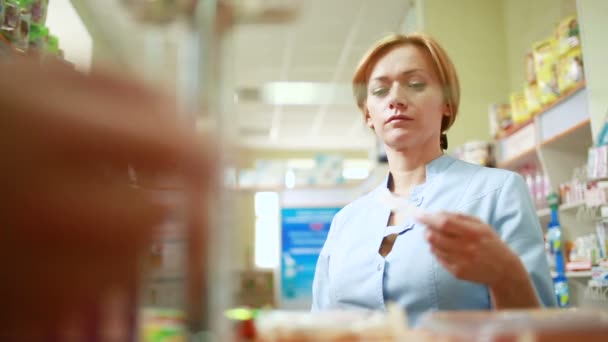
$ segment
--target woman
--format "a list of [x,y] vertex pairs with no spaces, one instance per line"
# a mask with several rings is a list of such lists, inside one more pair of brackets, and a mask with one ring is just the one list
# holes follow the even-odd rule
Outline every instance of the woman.
[[[407,310],[410,321],[413,325],[425,311],[444,310],[527,308],[555,305],[552,282],[544,252],[542,233],[525,184],[520,176],[512,172],[469,164],[443,154],[448,145],[446,133],[457,117],[460,90],[455,68],[446,53],[433,38],[422,34],[407,35],[391,35],[381,40],[365,55],[353,77],[353,87],[358,106],[362,110],[366,124],[382,139],[388,157],[389,173],[385,181],[376,189],[345,207],[335,216],[327,239],[318,261],[313,288],[313,310],[340,309],[384,309],[387,302],[394,302]],[[393,211],[380,199],[387,191],[404,198],[428,213],[412,217],[403,212]]]

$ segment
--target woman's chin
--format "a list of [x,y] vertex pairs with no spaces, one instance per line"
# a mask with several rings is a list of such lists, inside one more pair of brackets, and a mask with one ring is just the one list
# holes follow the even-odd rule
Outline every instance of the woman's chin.
[[409,134],[405,133],[406,134],[398,134],[400,135],[393,134],[384,137],[384,142],[387,147],[393,150],[399,151],[417,147],[419,144],[416,138],[413,134]]

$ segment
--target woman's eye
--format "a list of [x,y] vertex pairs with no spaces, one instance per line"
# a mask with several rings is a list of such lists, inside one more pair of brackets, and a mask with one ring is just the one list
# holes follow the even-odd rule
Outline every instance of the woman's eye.
[[409,82],[408,85],[411,89],[418,90],[418,91],[423,90],[426,86],[427,85],[423,82],[417,81],[411,81],[413,82]]
[[382,97],[382,96],[386,96],[389,92],[389,89],[386,87],[379,87],[381,88],[376,88],[372,90],[372,95]]

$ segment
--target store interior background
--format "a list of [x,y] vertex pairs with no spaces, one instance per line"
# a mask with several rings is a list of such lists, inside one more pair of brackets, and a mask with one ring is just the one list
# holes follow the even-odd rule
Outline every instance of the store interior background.
[[[224,33],[218,66],[222,82],[214,85],[225,124],[219,132],[225,144],[226,189],[233,204],[233,224],[222,228],[230,230],[231,242],[228,249],[231,270],[235,273],[234,305],[262,306],[266,304],[289,307],[281,298],[279,276],[281,259],[279,207],[340,207],[374,187],[387,174],[386,164],[379,163],[375,137],[366,127],[350,93],[350,77],[360,58],[373,42],[388,32],[424,31],[436,37],[452,57],[460,76],[462,96],[459,118],[449,133],[450,153],[469,141],[491,141],[488,113],[489,104],[508,102],[510,93],[521,89],[525,81],[525,56],[533,43],[552,35],[559,21],[576,13],[581,26],[585,74],[585,100],[588,104],[589,130],[580,158],[586,160],[586,150],[598,136],[605,122],[608,105],[608,46],[604,43],[608,30],[604,14],[608,12],[608,2],[600,0],[451,0],[331,0],[311,0],[298,3],[296,16],[285,22],[243,22]],[[183,23],[155,26],[134,22],[121,7],[120,1],[52,0],[47,25],[60,36],[67,59],[84,71],[108,65],[125,68],[181,97],[184,85],[193,82],[192,68],[197,62],[189,60],[188,47],[193,38]],[[150,304],[164,306],[181,306],[179,296],[169,295],[176,290],[163,282]],[[208,113],[200,113],[192,122],[202,128],[214,125]],[[321,163],[316,184],[298,184],[315,173],[315,160]],[[292,303],[294,308],[306,308],[305,300]],[[584,287],[584,280],[573,280],[573,287]],[[571,174],[579,164],[573,164],[565,172]],[[267,282],[256,283],[257,279],[274,279]],[[566,218],[564,225],[577,223]],[[342,165],[337,175],[334,165]]]

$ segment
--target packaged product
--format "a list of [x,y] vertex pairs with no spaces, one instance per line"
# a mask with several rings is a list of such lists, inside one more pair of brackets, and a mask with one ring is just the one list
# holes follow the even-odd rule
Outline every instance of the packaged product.
[[390,308],[387,312],[371,311],[331,311],[321,312],[287,311],[278,310],[261,312],[256,319],[255,325],[257,334],[257,341],[266,342],[311,342],[324,341],[328,342],[351,341],[403,341],[407,333],[407,322],[404,311],[396,307]]
[[556,37],[558,44],[557,50],[559,54],[565,53],[572,49],[581,47],[580,40],[578,20],[575,16],[569,16],[560,22],[557,27],[556,33]]
[[540,96],[540,92],[537,84],[529,84],[524,87],[524,92],[526,103],[527,108],[529,112],[533,114],[541,110],[542,106]]
[[12,42],[14,42],[18,40],[20,33],[21,16],[20,5],[20,0],[5,0],[4,7],[4,19],[2,23],[2,32],[4,36]]
[[45,54],[51,56],[58,56],[59,50],[59,40],[57,36],[53,35],[49,33],[47,41]]
[[0,26],[2,26],[4,22],[6,6],[5,8],[5,0],[0,0]]
[[48,5],[48,0],[33,0],[31,12],[32,16],[32,23],[43,25],[45,24],[46,20]]
[[139,330],[141,337],[141,341],[168,342],[184,342],[188,340],[185,314],[179,310],[159,308],[144,308],[141,313],[140,322],[141,322]]
[[15,42],[15,46],[22,51],[26,51],[29,46],[29,41],[30,29],[32,17],[32,8],[33,0],[20,0],[20,16],[21,18],[19,28],[19,34]]
[[513,124],[512,119],[511,110],[511,106],[508,104],[491,104],[489,108],[490,132],[492,137],[497,137],[500,133],[504,131],[508,128]]
[[514,124],[520,124],[526,122],[530,117],[530,112],[527,107],[526,98],[524,92],[516,92],[511,94],[510,98],[512,118]]
[[542,105],[548,104],[556,100],[560,94],[557,79],[557,57],[554,39],[548,39],[535,44],[533,52],[536,74],[540,97]]
[[532,51],[529,51],[526,55],[525,61],[526,67],[526,80],[528,84],[535,84],[537,81],[534,59]]
[[32,24],[31,26],[30,35],[29,48],[28,52],[33,53],[37,53],[41,54],[45,52],[47,48],[48,34],[48,29],[44,26],[37,24]]
[[558,84],[560,93],[563,93],[579,84],[584,78],[582,53],[580,47],[572,49],[559,56],[558,67]]

